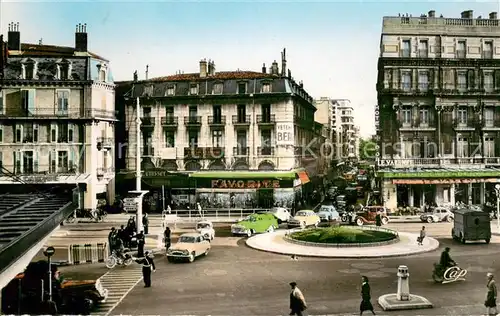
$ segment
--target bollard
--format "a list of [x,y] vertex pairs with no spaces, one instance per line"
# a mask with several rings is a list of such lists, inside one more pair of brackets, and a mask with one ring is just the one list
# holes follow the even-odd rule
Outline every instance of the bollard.
[[397,272],[398,280],[397,294],[396,296],[398,301],[409,301],[410,299],[409,282],[409,278],[408,267],[403,265],[398,266],[398,274]]

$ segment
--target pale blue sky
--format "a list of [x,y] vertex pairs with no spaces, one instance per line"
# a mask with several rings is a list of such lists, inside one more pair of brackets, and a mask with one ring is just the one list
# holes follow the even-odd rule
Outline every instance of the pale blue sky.
[[23,42],[37,43],[42,38],[44,44],[74,46],[74,32],[76,23],[88,23],[90,50],[111,60],[115,80],[129,80],[137,68],[140,77],[144,77],[146,63],[150,65],[150,77],[172,74],[179,70],[186,72],[198,71],[198,62],[202,57],[215,60],[217,70],[233,70],[240,69],[260,71],[263,63],[270,65],[274,59],[279,60],[282,48],[287,47],[288,65],[297,80],[303,80],[306,89],[314,97],[350,98],[356,110],[356,120],[364,136],[374,132],[373,111],[377,101],[375,88],[382,16],[406,13],[418,16],[433,9],[447,17],[458,17],[461,11],[472,9],[476,15],[486,16],[489,12],[498,10],[500,0],[464,1],[386,1],[338,1],[248,2],[238,1],[216,2],[203,1],[195,2],[174,1],[170,2],[92,1],[77,2],[73,1],[12,1],[0,0],[2,4],[0,18],[1,32],[6,33],[8,22],[19,22]]

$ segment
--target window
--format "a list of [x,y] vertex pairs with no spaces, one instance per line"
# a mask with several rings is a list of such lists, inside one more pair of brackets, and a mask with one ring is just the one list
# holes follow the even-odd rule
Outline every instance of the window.
[[462,40],[460,41],[458,41],[457,46],[457,58],[465,58],[466,56],[466,41]]
[[463,125],[467,125],[468,118],[468,114],[466,109],[459,109],[458,111],[458,115],[457,120],[458,124]]
[[58,90],[56,91],[57,97],[57,101],[58,113],[59,115],[68,113],[69,103],[69,91],[65,90]]
[[484,142],[484,156],[487,157],[494,157],[495,155],[495,141],[493,137],[485,137]]
[[222,120],[222,116],[221,105],[213,105],[213,123],[217,124],[221,124]]
[[34,172],[34,152],[32,151],[23,151],[22,154],[22,169],[23,173],[29,174],[33,174]]
[[152,96],[153,94],[153,89],[154,91],[153,85],[147,85],[149,86],[144,86],[143,96],[144,95],[145,96]]
[[413,158],[413,149],[414,145],[412,141],[410,140],[407,140],[403,141],[403,158]]
[[30,89],[28,90],[21,90],[21,99],[23,110],[26,111],[27,116],[35,114],[35,91],[34,89]]
[[490,92],[492,92],[494,88],[494,82],[493,75],[491,72],[488,72],[484,73],[484,87],[485,91]]
[[466,138],[461,137],[459,138],[458,139],[458,149],[457,156],[460,157],[464,157],[462,158],[468,157],[469,146],[468,145],[468,139]]
[[34,135],[33,123],[25,123],[23,127],[23,142],[26,143],[30,143],[34,142]]
[[246,94],[246,83],[244,82],[240,83],[238,85],[238,94]]
[[494,110],[491,108],[488,108],[484,109],[484,119],[485,127],[493,127],[494,125]]
[[467,77],[466,73],[462,72],[460,73],[458,73],[457,82],[457,87],[460,91],[461,90],[467,89]]
[[59,79],[62,80],[68,80],[69,76],[69,64],[70,63],[66,62],[59,65]]
[[261,92],[264,93],[270,93],[271,91],[271,84],[268,82],[264,82],[263,84],[262,82],[262,87]]
[[68,141],[68,124],[66,123],[61,123],[57,124],[57,142],[60,143],[67,143]]
[[494,58],[493,57],[493,43],[492,41],[488,41],[484,43],[483,56],[483,58],[490,59]]
[[68,152],[66,151],[58,151],[57,154],[57,163],[58,171],[59,173],[63,173],[68,172],[69,168],[69,161]]
[[68,142],[70,142],[70,143],[74,141],[74,125],[72,124],[68,124]]
[[175,87],[174,85],[171,85],[167,86],[166,92],[166,96],[173,96],[175,93]]
[[215,83],[213,87],[213,94],[222,94],[223,92],[223,84],[221,83]]
[[265,123],[270,123],[271,121],[271,105],[269,104],[262,104],[261,107],[262,122]]
[[0,126],[0,142],[3,142],[3,126]]
[[190,87],[190,95],[197,95],[198,93],[198,85],[196,84],[191,84]]
[[14,141],[18,143],[23,142],[23,125],[21,124],[16,124],[15,127],[15,137]]
[[428,126],[429,124],[429,110],[427,109],[422,109],[418,112],[420,112],[420,125],[423,126]]
[[237,105],[237,117],[238,123],[245,123],[246,121],[246,105],[244,104],[241,104]]
[[427,91],[429,86],[428,79],[428,73],[426,72],[421,72],[419,73],[418,82],[419,86],[419,90],[423,91]]
[[174,148],[175,146],[175,132],[173,131],[165,131],[165,143],[167,148]]
[[25,74],[24,79],[29,80],[33,80],[34,78],[34,73],[35,63],[32,61],[28,62],[24,65]]
[[271,130],[262,130],[261,133],[261,148],[262,146],[261,153],[263,155],[270,155],[272,154],[271,139]]
[[410,125],[412,120],[411,109],[403,109],[402,112],[402,124],[405,125]]
[[194,148],[198,147],[198,131],[196,130],[191,130],[188,132],[189,146],[190,147],[194,147]]
[[197,107],[195,106],[189,106],[189,121],[192,123],[198,123],[198,116]]
[[403,40],[402,43],[402,47],[401,51],[402,53],[402,57],[408,58],[409,56],[410,58],[411,50],[411,44],[410,40]]
[[238,131],[237,134],[237,155],[247,155],[247,135],[246,131]]
[[411,88],[411,74],[408,72],[404,72],[402,75],[402,89],[405,91],[409,91]]
[[419,57],[423,58],[427,58],[428,56],[428,41],[426,40],[420,40],[419,43]]
[[213,130],[212,133],[212,146],[215,147],[223,147],[222,135],[222,131],[220,130]]
[[104,82],[106,82],[106,71],[104,69],[100,69],[99,72],[99,81]]

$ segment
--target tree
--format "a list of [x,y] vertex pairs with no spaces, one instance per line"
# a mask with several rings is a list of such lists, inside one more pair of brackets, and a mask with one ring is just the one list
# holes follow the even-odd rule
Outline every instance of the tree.
[[372,138],[366,139],[361,138],[360,141],[359,150],[359,154],[360,160],[375,160],[376,158],[376,153],[378,152],[377,148],[377,144],[374,142]]

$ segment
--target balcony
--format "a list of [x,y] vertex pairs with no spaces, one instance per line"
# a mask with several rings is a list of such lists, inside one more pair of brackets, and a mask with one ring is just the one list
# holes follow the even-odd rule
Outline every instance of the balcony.
[[155,117],[151,117],[147,116],[148,117],[141,117],[141,128],[154,128],[155,124]]
[[25,109],[20,106],[13,106],[7,105],[4,109],[3,113],[0,114],[0,119],[28,119],[32,120],[39,119],[81,119],[86,120],[95,118],[99,118],[112,120],[116,120],[116,111],[105,110],[97,108],[91,108],[61,109],[56,106],[52,107],[36,107],[32,109]]
[[199,147],[185,147],[184,150],[184,159],[203,159],[205,156],[205,148]]
[[269,115],[257,115],[257,124],[263,126],[272,126],[276,124],[275,114],[271,114]]
[[238,157],[244,157],[249,156],[249,147],[233,147],[233,156]]
[[99,137],[101,138],[97,138],[97,142],[98,150],[104,149],[108,150],[113,148],[114,143],[114,139],[113,138],[109,138]]
[[251,117],[250,115],[233,115],[232,118],[232,122],[234,126],[245,126],[245,127],[250,125]]
[[225,156],[225,152],[223,147],[209,147],[205,148],[205,155],[204,155],[206,159],[219,159],[224,157]]
[[419,49],[418,52],[418,57],[421,58],[428,58],[428,49]]
[[457,50],[456,53],[456,58],[461,59],[467,58],[466,57],[466,51],[464,50]]
[[226,116],[222,116],[222,115],[220,116],[209,116],[208,119],[208,124],[212,127],[222,127],[226,125]]
[[184,125],[188,128],[200,128],[202,123],[202,118],[201,116],[197,116],[192,115],[188,116],[185,116],[184,119]]
[[178,117],[171,116],[167,116],[165,117],[161,117],[161,125],[162,127],[170,129],[170,128],[175,129],[178,127]]
[[486,50],[488,51],[483,51],[482,54],[482,58],[485,59],[493,59],[493,51],[491,50]]
[[[39,164],[26,165],[20,166],[22,165],[2,165],[2,174],[11,174],[23,176],[32,176],[31,180],[34,182],[41,183],[51,181],[58,181],[56,175],[75,175],[83,173],[84,168],[83,164],[82,166],[73,165],[70,161],[68,164],[63,166],[51,165],[37,165]],[[25,179],[21,179],[24,182],[32,182]]]
[[461,167],[466,168],[472,166],[489,166],[500,165],[500,157],[486,157],[482,158],[478,157],[477,158],[469,157],[456,157],[454,158],[410,158],[378,159],[377,163],[378,167],[404,168],[404,169],[417,167],[424,168],[456,167],[459,168]]
[[265,147],[258,147],[257,149],[259,157],[260,156],[274,156],[274,152],[275,148],[273,147],[267,146],[263,146]]
[[147,147],[143,147],[141,151],[142,151],[142,157],[152,157],[154,156],[154,152],[155,152],[153,147],[149,146],[145,146]]

